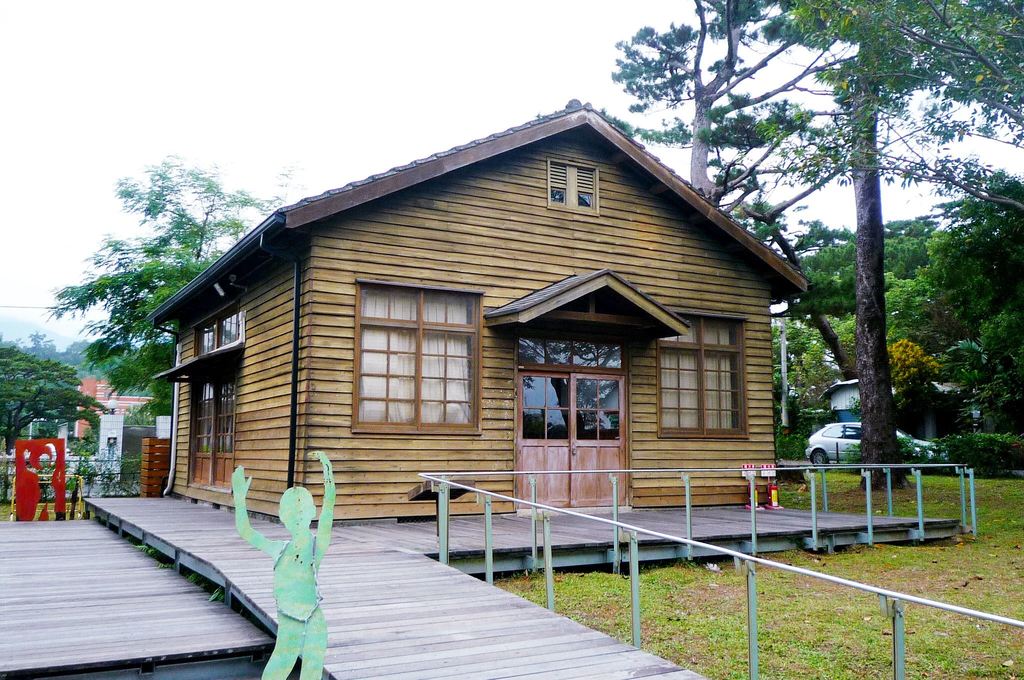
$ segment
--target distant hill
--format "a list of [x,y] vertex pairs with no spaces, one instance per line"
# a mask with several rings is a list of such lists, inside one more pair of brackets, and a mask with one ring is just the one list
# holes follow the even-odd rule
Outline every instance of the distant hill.
[[11,316],[0,314],[0,340],[7,342],[16,341],[21,345],[26,345],[30,343],[30,336],[35,333],[40,333],[52,340],[58,349],[64,349],[81,338],[73,337],[54,330],[52,326],[45,323],[35,322]]
[[[71,340],[65,336],[60,336],[66,341],[70,340],[63,347],[59,347],[53,338],[45,332],[30,330],[27,338],[15,337],[10,337],[0,334],[0,347],[12,345],[27,353],[40,358],[54,360],[67,364],[76,368],[81,377],[91,376],[98,377],[103,377],[102,372],[87,366],[84,353],[90,343],[88,340]],[[23,326],[28,329],[34,328],[33,324],[29,323]]]

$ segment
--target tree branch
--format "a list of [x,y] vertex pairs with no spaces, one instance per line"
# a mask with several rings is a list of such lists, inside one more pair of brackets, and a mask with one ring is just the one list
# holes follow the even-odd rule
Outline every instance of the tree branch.
[[704,86],[702,78],[702,67],[703,55],[708,32],[708,25],[704,5],[704,0],[694,0],[696,12],[699,20],[700,27],[694,56],[693,67],[694,93],[697,93],[703,90]]
[[773,98],[784,92],[791,90],[796,85],[809,76],[828,70],[851,59],[848,57],[844,57],[814,66],[810,65],[799,74],[793,78],[779,86],[769,91],[757,96],[743,101],[731,107],[732,110],[739,110],[760,104]]
[[733,90],[740,84],[753,76],[767,66],[771,61],[791,48],[795,44],[787,40],[779,47],[763,57],[761,60],[749,67],[738,72],[732,82],[727,85],[721,92],[722,95],[727,94]]

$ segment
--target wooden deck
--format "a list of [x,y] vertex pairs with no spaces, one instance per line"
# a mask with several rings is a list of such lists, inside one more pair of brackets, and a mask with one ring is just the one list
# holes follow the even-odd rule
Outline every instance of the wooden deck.
[[0,522],[0,678],[33,677],[46,673],[133,667],[153,670],[154,664],[177,664],[215,658],[262,655],[273,646],[271,637],[221,603],[210,602],[208,594],[169,569],[161,569],[153,559],[92,521],[20,523]]
[[[441,564],[423,554],[433,546],[423,536],[431,530],[427,525],[392,524],[384,527],[400,533],[379,532],[380,527],[337,524],[331,548],[319,571],[324,609],[330,630],[326,669],[332,679],[377,678],[417,680],[449,677],[474,678],[619,679],[696,680],[699,676]],[[89,504],[99,519],[165,553],[184,568],[194,570],[224,587],[236,605],[246,608],[271,629],[276,628],[276,612],[272,598],[272,561],[237,538],[231,513],[172,499],[92,499]],[[287,535],[282,525],[254,520],[254,526],[272,538]],[[399,537],[407,530],[411,540],[407,546]]]
[[[333,543],[319,575],[330,634],[327,669],[330,678],[426,679],[455,676],[467,678],[650,678],[654,680],[691,680],[699,676],[457,571],[482,572],[482,518],[464,515],[451,520],[452,569],[432,559],[437,550],[435,522],[336,523]],[[167,658],[195,659],[232,650],[240,653],[266,651],[270,639],[226,606],[207,602],[205,594],[99,525],[85,522],[0,525],[0,584],[5,592],[0,628],[0,674],[55,663],[77,668],[111,668]],[[231,512],[175,499],[91,499],[90,508],[108,526],[162,552],[182,570],[197,572],[225,589],[230,606],[249,613],[270,631],[276,629],[271,560],[237,538]],[[612,528],[565,516],[553,519],[554,564],[561,566],[607,563],[611,556]],[[750,548],[749,512],[739,507],[696,508],[693,517],[695,539],[739,549]],[[806,546],[811,534],[809,513],[788,510],[758,513],[758,547],[761,552]],[[530,517],[503,514],[494,518],[496,569],[509,570],[525,567],[530,555]],[[819,512],[819,547],[827,548],[865,541],[865,516]],[[621,512],[620,520],[678,536],[686,531],[680,510]],[[917,519],[874,517],[875,541],[906,541],[913,537]],[[650,560],[679,558],[682,547],[642,536],[640,558]],[[950,537],[958,532],[958,520],[928,519],[926,538]],[[64,570],[69,563],[82,573],[64,582],[52,579],[55,556]],[[267,520],[253,520],[258,529],[275,538],[287,536],[283,527]],[[52,635],[68,631],[72,643],[53,653]],[[25,630],[46,631],[38,636],[25,636]]]
[[[555,516],[551,519],[553,563],[559,567],[605,564],[611,561],[614,532],[611,527],[570,516]],[[395,546],[433,556],[437,554],[436,522],[368,523],[361,525],[338,525],[338,535],[355,545]],[[696,507],[692,515],[693,539],[749,553],[751,546],[750,511],[738,506]],[[809,511],[787,510],[757,512],[757,545],[759,554],[812,546],[812,525]],[[527,568],[530,554],[531,519],[525,514],[495,515],[493,522],[496,571],[513,571]],[[483,519],[479,516],[461,516],[452,518],[449,536],[451,564],[468,573],[483,573]],[[865,515],[818,512],[818,548],[826,550],[868,542]],[[678,509],[619,512],[619,521],[667,534],[686,536],[685,514]],[[874,515],[873,520],[873,541],[878,542],[905,542],[914,539],[918,526],[916,518]],[[686,547],[640,534],[640,560],[649,561],[686,557]],[[925,538],[931,540],[956,536],[960,529],[958,519],[925,519]],[[714,557],[713,550],[695,548],[693,557]]]

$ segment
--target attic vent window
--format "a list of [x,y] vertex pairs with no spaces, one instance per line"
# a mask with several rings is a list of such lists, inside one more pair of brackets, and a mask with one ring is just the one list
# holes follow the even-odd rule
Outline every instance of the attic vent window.
[[549,205],[555,207],[562,207],[577,210],[596,212],[598,203],[597,187],[598,179],[598,169],[579,166],[553,161],[548,162]]

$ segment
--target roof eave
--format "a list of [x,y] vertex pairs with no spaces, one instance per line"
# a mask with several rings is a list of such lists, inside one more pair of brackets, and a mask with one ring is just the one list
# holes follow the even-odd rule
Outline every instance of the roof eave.
[[687,333],[690,326],[688,322],[640,290],[614,271],[608,270],[600,270],[582,277],[571,286],[548,298],[540,298],[532,305],[502,313],[501,307],[485,314],[487,325],[492,326],[529,323],[543,317],[544,315],[599,289],[608,288],[627,300],[659,324],[679,335]]
[[177,312],[202,290],[217,281],[243,260],[260,249],[262,239],[273,235],[285,227],[285,216],[279,211],[275,211],[255,228],[247,234],[217,260],[163,303],[146,318],[153,324],[161,324],[174,318]]

